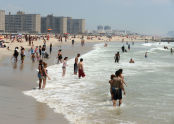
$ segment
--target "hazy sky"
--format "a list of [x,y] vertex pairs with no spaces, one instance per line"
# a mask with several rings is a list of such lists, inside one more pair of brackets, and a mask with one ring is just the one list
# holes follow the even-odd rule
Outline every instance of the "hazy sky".
[[38,13],[42,15],[53,14],[57,16],[70,16],[74,18],[86,18],[86,29],[96,29],[97,25],[110,25],[114,29],[126,29],[137,32],[141,33],[152,34],[166,34],[170,30],[174,30],[174,0],[0,0],[0,9],[6,10],[6,13],[10,11],[14,13],[19,10],[25,11],[27,13]]

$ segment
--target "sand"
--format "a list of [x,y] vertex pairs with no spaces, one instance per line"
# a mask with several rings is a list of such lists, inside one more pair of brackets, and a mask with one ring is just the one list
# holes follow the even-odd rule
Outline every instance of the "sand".
[[[0,63],[0,114],[1,114],[0,118],[0,122],[3,124],[12,124],[10,123],[17,124],[49,124],[47,123],[54,124],[67,124],[69,123],[62,114],[58,114],[56,113],[45,104],[37,102],[34,98],[27,96],[26,96],[21,92],[28,90],[30,90],[38,86],[37,81],[37,74],[36,69],[38,65],[38,63],[32,63],[29,56],[25,59],[24,65],[21,65],[19,61],[18,64],[16,64],[12,63],[9,56],[6,56]],[[91,50],[94,43],[87,43],[84,47],[80,47],[80,44],[78,44],[73,47],[70,45],[64,45],[62,46],[63,52],[63,56],[67,56],[70,58],[74,57],[78,52],[83,53],[83,54]],[[47,60],[49,66],[55,63],[55,58],[57,54],[58,47],[57,45],[53,47],[53,52],[49,60]]]

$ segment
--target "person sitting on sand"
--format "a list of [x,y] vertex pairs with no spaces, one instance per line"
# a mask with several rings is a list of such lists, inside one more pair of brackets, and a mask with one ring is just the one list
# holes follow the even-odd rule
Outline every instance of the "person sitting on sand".
[[85,77],[84,69],[83,64],[83,59],[81,58],[79,63],[78,66],[79,80],[81,77]]
[[129,62],[130,63],[135,63],[133,59],[131,58]]
[[122,79],[120,78],[120,74],[122,74],[118,71],[116,71],[116,77],[113,78],[112,88],[113,98],[113,106],[117,107],[116,106],[116,103],[118,99],[119,101],[119,107],[122,103],[122,91],[123,91],[125,96],[126,93],[123,86]]

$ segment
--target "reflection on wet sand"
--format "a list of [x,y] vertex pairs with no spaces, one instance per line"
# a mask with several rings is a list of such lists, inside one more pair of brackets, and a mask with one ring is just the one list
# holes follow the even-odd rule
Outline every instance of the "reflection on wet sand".
[[22,62],[20,65],[20,71],[22,71],[24,67],[24,64]]
[[36,119],[37,121],[46,120],[44,119],[48,116],[47,115],[46,109],[44,104],[37,102],[36,105],[36,115],[37,113],[36,117],[37,117]]
[[13,64],[13,69],[17,69],[17,63],[15,61]]

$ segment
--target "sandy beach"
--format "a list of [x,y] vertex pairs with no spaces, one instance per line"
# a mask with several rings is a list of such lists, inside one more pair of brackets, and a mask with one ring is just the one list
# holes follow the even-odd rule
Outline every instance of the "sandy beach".
[[[0,67],[0,99],[1,99],[0,106],[1,115],[0,117],[1,123],[6,124],[8,124],[15,123],[13,124],[22,123],[30,124],[28,123],[37,124],[45,124],[49,123],[54,124],[58,123],[61,124],[65,124],[69,123],[64,117],[64,116],[60,114],[54,113],[52,109],[48,108],[47,104],[40,103],[36,101],[32,98],[28,96],[26,96],[21,92],[28,90],[30,90],[38,86],[37,81],[37,74],[36,69],[38,65],[38,63],[32,63],[30,57],[26,57],[24,64],[25,65],[21,65],[19,61],[17,64],[12,63],[9,56],[7,56],[2,59],[1,58]],[[80,52],[82,55],[90,50],[91,50],[94,43],[88,43],[83,47],[78,47],[81,45],[77,43],[73,48],[71,45],[63,45],[62,44],[63,56],[68,56],[69,58],[73,58],[76,54]],[[55,58],[57,55],[58,45],[54,44],[53,51],[53,52],[50,59],[46,60],[49,66],[50,65],[55,64]]]

